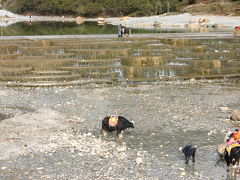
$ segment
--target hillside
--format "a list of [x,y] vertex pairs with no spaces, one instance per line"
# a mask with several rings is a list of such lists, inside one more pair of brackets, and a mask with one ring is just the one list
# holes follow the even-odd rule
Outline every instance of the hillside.
[[46,16],[51,15],[76,17],[77,16],[89,17],[89,18],[102,16],[105,17],[135,16],[137,17],[144,16],[148,16],[159,15],[163,14],[168,13],[174,14],[179,13],[204,14],[225,15],[232,15],[236,16],[240,15],[240,0],[49,0],[20,0],[16,1],[8,0],[1,0],[2,8],[18,14],[26,15],[30,13],[34,15],[42,15]]
[[200,0],[196,2],[198,3],[188,5],[182,8],[182,12],[187,12],[193,14],[203,14],[222,15],[226,15],[239,16],[240,14],[240,4],[239,0],[235,2],[224,1],[218,0],[219,1],[209,0]]

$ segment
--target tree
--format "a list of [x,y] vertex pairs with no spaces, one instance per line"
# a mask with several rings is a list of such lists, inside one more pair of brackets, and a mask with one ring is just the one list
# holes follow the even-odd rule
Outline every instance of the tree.
[[140,16],[145,16],[161,14],[168,12],[176,11],[180,7],[179,9],[184,6],[195,3],[195,0],[1,0],[5,8],[12,11],[16,13],[22,14],[26,13],[30,11],[37,14],[44,15],[67,15],[91,17],[104,16],[121,16],[125,15]]

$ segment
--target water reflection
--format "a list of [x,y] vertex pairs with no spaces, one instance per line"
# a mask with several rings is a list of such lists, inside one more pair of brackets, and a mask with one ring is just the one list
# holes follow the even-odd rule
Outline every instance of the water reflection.
[[95,22],[85,22],[79,25],[77,22],[65,22],[47,21],[35,22],[29,21],[31,22],[19,22],[6,27],[2,27],[2,36],[6,36],[37,35],[68,35],[89,34],[111,34],[116,33],[116,29],[115,26],[106,24],[107,25],[101,26],[97,26]]
[[[8,22],[3,26],[1,26],[1,36],[12,36],[35,35],[68,35],[91,34],[117,34],[117,27],[106,23],[100,25],[98,22],[88,21],[82,22],[74,21],[70,22],[64,21],[30,21],[28,22]],[[157,28],[153,29],[135,28],[131,32],[135,34],[142,33],[177,33],[198,32],[202,32],[231,31],[228,29],[205,28],[192,29],[190,28]],[[156,43],[151,45],[157,45]]]

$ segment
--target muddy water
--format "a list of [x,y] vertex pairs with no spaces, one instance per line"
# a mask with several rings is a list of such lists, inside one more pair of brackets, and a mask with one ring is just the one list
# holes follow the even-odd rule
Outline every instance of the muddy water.
[[[129,86],[119,85],[115,86],[95,85],[70,88],[66,87],[58,88],[42,88],[32,89],[22,88],[12,89],[0,88],[1,99],[0,104],[2,112],[13,114],[15,115],[30,112],[42,108],[49,108],[70,116],[75,115],[85,120],[82,124],[73,126],[76,135],[83,133],[91,133],[97,138],[101,137],[101,121],[104,116],[111,114],[118,114],[126,117],[130,120],[134,120],[136,128],[127,130],[124,136],[123,142],[117,142],[114,135],[110,135],[106,141],[111,141],[119,143],[126,143],[128,156],[123,160],[119,161],[111,158],[103,159],[90,156],[85,158],[69,151],[65,151],[64,146],[50,156],[46,153],[41,154],[37,152],[33,155],[21,156],[0,161],[0,167],[5,167],[0,174],[3,179],[9,177],[31,178],[44,179],[48,178],[77,179],[108,179],[115,178],[138,179],[227,179],[226,167],[225,163],[221,162],[215,167],[216,161],[215,150],[218,144],[222,142],[224,135],[228,129],[236,128],[228,121],[230,112],[234,109],[239,107],[240,92],[240,87],[239,83],[229,82],[216,83],[218,82],[204,81],[206,82],[180,83],[167,83]],[[183,156],[178,148],[188,144],[196,145],[198,149],[195,164],[185,165]],[[139,167],[135,165],[137,152],[143,153],[143,164]],[[108,168],[112,164],[117,165],[114,174],[106,174],[107,169],[102,169],[101,167]],[[43,166],[45,170],[37,171],[30,170]],[[222,111],[220,107],[228,107],[230,110]]]

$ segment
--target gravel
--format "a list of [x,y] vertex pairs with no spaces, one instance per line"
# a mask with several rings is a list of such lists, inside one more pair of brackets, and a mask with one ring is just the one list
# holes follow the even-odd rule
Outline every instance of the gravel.
[[[212,81],[200,82],[169,82],[158,84],[123,86],[90,85],[86,86],[46,88],[0,88],[0,113],[5,114],[11,114],[10,119],[8,116],[0,121],[0,179],[136,179],[223,179],[227,177],[225,162],[221,162],[216,167],[216,148],[223,140],[225,133],[229,130],[235,128],[229,119],[231,112],[238,107],[240,97],[239,93],[240,87],[239,82],[216,82]],[[115,134],[111,134],[106,139],[101,136],[101,120],[107,115],[116,113],[135,121],[136,128],[127,130],[122,141],[117,139]],[[196,165],[185,165],[183,154],[178,150],[186,144],[197,145]]]

